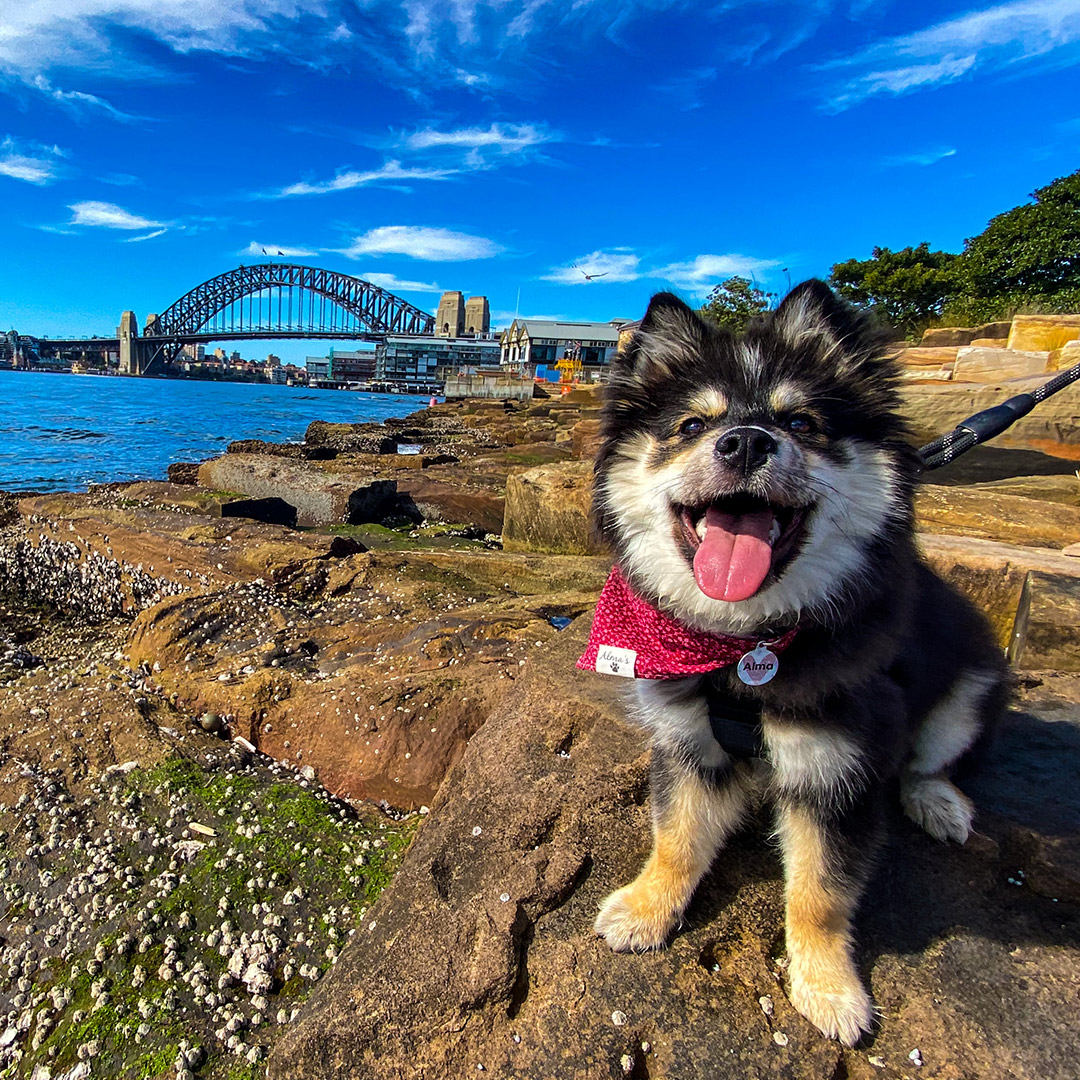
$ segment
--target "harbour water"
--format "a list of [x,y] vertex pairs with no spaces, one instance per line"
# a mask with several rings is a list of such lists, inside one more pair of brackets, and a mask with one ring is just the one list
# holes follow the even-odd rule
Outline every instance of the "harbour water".
[[122,480],[163,479],[170,462],[201,460],[222,452],[232,440],[301,441],[310,421],[353,422],[378,421],[405,414],[425,404],[428,398],[391,394],[371,394],[258,384],[51,374],[0,371],[0,491],[84,490],[88,484]]

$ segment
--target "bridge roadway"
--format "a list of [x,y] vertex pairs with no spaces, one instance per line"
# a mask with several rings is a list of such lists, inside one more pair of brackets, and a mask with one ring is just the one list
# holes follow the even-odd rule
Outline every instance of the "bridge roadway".
[[[145,343],[205,344],[221,341],[274,339],[287,340],[309,339],[318,340],[353,340],[380,343],[389,335],[370,332],[354,332],[338,330],[307,330],[273,329],[253,330],[247,329],[242,331],[220,331],[192,334],[154,336],[148,335],[138,339]],[[23,335],[43,347],[59,351],[96,350],[118,351],[121,339],[100,337],[64,339]],[[393,336],[410,337],[422,337],[427,336],[403,334]]]
[[291,339],[385,341],[388,335],[424,337],[434,332],[435,317],[380,287],[349,275],[313,267],[279,263],[238,267],[198,285],[157,316],[150,316],[142,336],[133,311],[124,311],[115,337],[51,338],[23,335],[11,342],[13,349],[19,343],[33,352],[119,352],[121,373],[137,375],[159,371],[176,359],[183,345],[259,339],[276,340]]

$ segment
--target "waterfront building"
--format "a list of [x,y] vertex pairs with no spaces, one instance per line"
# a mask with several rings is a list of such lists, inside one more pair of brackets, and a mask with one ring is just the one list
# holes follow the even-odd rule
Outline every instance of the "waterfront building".
[[376,349],[351,350],[337,350],[332,347],[326,357],[307,357],[305,361],[308,380],[312,385],[324,384],[334,386],[344,386],[360,383],[369,383],[376,375]]
[[428,392],[443,384],[448,373],[458,373],[466,370],[499,365],[499,341],[490,335],[486,336],[459,337],[391,336],[377,348],[375,382],[403,388],[416,392]]
[[619,342],[619,327],[625,320],[615,320],[608,322],[578,322],[523,319],[515,319],[509,328],[500,334],[500,363],[505,367],[511,367],[531,376],[535,374],[537,366],[552,368],[562,359],[578,359],[585,368],[602,368],[609,364],[617,353]]

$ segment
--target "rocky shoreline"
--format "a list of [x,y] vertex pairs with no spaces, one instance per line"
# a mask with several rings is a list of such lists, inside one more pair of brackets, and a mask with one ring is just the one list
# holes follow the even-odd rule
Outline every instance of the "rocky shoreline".
[[[1069,778],[1080,730],[1080,512],[1078,401],[1060,394],[1052,430],[1034,426],[1008,449],[981,448],[921,489],[918,513],[927,558],[986,608],[1024,683],[996,781],[980,782],[980,836],[950,852],[898,824],[881,909],[866,913],[867,973],[886,1015],[871,1046],[848,1052],[818,1039],[783,998],[778,867],[761,840],[739,846],[666,954],[618,958],[597,946],[589,930],[596,899],[639,860],[646,835],[645,748],[621,717],[616,688],[572,668],[610,560],[592,544],[587,524],[589,470],[598,428],[596,396],[585,389],[529,404],[449,403],[380,425],[312,424],[302,446],[235,442],[221,458],[171,468],[168,482],[107,485],[84,494],[0,495],[0,1077],[77,1080],[87,1076],[272,1077],[640,1076],[1065,1077],[1080,1048],[1064,1018],[1075,1003],[1080,814]],[[937,433],[971,412],[969,387],[908,385],[909,408]],[[933,900],[921,881],[944,882]]]

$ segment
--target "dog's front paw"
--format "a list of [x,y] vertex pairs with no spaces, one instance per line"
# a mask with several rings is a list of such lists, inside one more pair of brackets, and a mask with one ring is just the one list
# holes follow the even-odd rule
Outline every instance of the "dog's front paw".
[[604,938],[614,951],[642,951],[661,948],[678,920],[679,913],[657,903],[652,891],[637,881],[610,894],[603,903],[594,924],[594,931]]
[[870,998],[855,972],[830,972],[826,975],[802,971],[793,961],[789,973],[789,998],[796,1009],[827,1037],[837,1039],[846,1046],[853,1047],[864,1033],[869,1033],[873,1028],[874,1008]]
[[909,776],[901,780],[901,802],[907,816],[937,840],[944,842],[951,840],[961,845],[965,843],[970,835],[975,810],[970,799],[944,777],[936,776],[929,777]]

